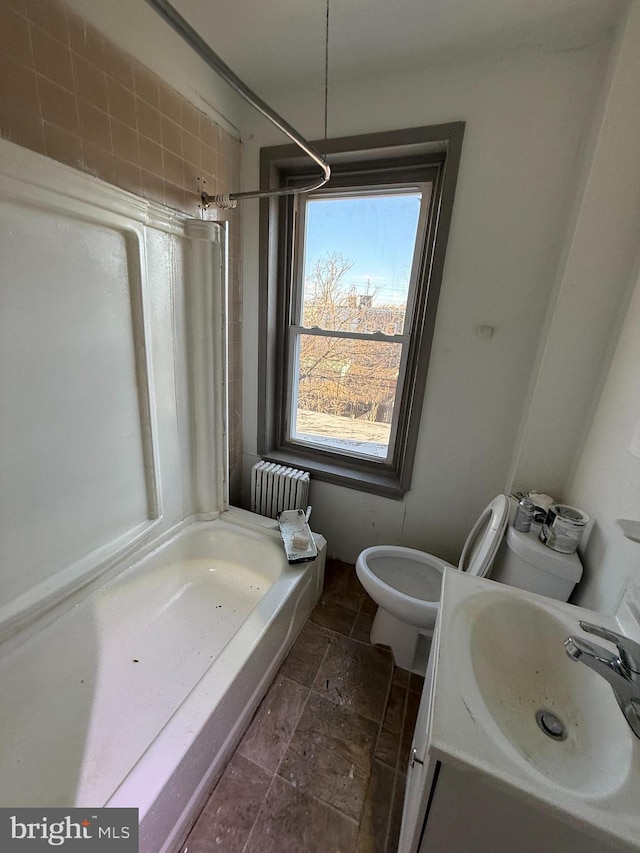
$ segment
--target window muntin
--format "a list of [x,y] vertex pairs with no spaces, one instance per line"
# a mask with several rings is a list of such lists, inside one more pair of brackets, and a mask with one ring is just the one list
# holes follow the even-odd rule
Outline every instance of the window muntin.
[[400,421],[420,262],[425,236],[431,192],[430,182],[416,184],[353,188],[343,192],[319,193],[301,200],[287,362],[286,441],[293,445],[392,466]]

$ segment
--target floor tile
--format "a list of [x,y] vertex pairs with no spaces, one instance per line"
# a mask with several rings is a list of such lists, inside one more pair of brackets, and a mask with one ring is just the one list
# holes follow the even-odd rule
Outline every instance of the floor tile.
[[393,770],[375,761],[367,792],[363,817],[360,823],[357,846],[357,853],[387,853],[387,835],[393,798],[394,783],[395,775]]
[[377,610],[378,606],[370,596],[365,592],[361,605],[360,612],[366,614],[374,616]]
[[424,676],[417,675],[416,673],[411,673],[410,676],[409,688],[421,694],[424,686]]
[[396,853],[401,829],[403,808],[406,783],[406,776],[402,773],[397,773],[396,778],[393,800],[391,811],[387,844],[387,853]]
[[374,618],[372,615],[364,613],[361,610],[356,617],[356,619],[350,634],[351,638],[366,642],[370,642],[370,633]]
[[312,692],[277,774],[293,785],[356,820],[360,819],[367,789],[378,728],[375,722]]
[[355,853],[357,838],[358,824],[280,778],[275,776],[245,848],[245,853],[318,853]]
[[393,683],[399,684],[403,686],[408,687],[412,673],[394,665],[393,678]]
[[418,711],[421,697],[419,693],[409,690],[407,696],[401,741],[399,761],[398,768],[404,771],[408,761]]
[[392,659],[388,650],[365,644],[349,638],[336,635],[328,650],[314,682],[313,689],[338,704],[345,705],[360,714],[380,723],[383,715],[392,673]]
[[323,594],[324,599],[333,601],[355,611],[359,610],[360,606],[366,595],[365,591],[357,577],[354,565],[332,559],[327,561],[325,569],[325,578]]
[[400,746],[401,732],[394,731],[382,726],[376,745],[374,756],[377,761],[379,761],[392,768],[396,767],[398,760]]
[[332,632],[307,621],[298,638],[280,669],[280,674],[307,687],[311,686],[328,648],[332,637]]
[[239,753],[267,770],[275,771],[287,748],[309,693],[308,689],[284,676],[278,675],[259,708],[238,749]]
[[227,767],[191,832],[184,846],[192,853],[242,853],[245,844],[270,785],[272,774],[236,753]]
[[399,685],[392,683],[389,693],[385,710],[383,721],[384,727],[399,732],[402,730],[404,718],[407,690]]
[[318,604],[311,613],[310,620],[315,624],[344,635],[349,636],[357,617],[357,612],[329,599],[321,599]]

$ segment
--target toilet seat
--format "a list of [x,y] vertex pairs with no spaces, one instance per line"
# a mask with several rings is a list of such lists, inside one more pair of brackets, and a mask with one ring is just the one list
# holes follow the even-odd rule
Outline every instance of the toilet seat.
[[480,577],[485,577],[490,568],[507,526],[510,510],[508,497],[501,493],[486,507],[476,522],[465,542],[458,566],[459,570]]

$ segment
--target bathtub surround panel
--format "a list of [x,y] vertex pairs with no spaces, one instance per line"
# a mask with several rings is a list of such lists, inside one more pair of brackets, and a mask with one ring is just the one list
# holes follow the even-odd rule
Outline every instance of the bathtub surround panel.
[[[177,92],[133,56],[114,44],[92,23],[82,17],[85,11],[99,18],[110,13],[103,8],[90,9],[85,0],[74,9],[56,0],[0,0],[0,136],[135,194],[195,217],[201,214],[198,207],[200,187],[211,193],[227,193],[240,185],[240,144],[237,133],[208,103],[224,102],[226,114],[233,114],[227,93],[219,92],[210,79],[184,87],[191,99]],[[231,486],[239,493],[242,406],[240,349],[241,343],[239,261],[240,210],[224,214],[230,224],[229,256],[230,292],[230,429]],[[149,42],[156,50],[166,34],[158,17],[149,7],[146,37],[160,25],[160,33]],[[142,2],[143,9],[114,10],[126,29],[148,9]],[[185,66],[177,76],[199,76],[186,47]],[[163,54],[163,69],[183,51],[179,44],[171,55]]]
[[[186,315],[195,292],[208,292],[210,311],[218,316],[217,333],[211,329],[209,383],[213,387],[224,372],[222,254],[213,241],[223,227],[214,223],[195,223],[208,234],[193,241],[185,236],[185,216],[143,200],[5,140],[0,140],[0,206],[3,276],[0,382],[3,404],[0,416],[0,453],[2,458],[0,600],[0,633],[12,630],[18,622],[90,581],[148,538],[161,535],[199,510],[192,489],[194,415],[189,398],[189,352],[201,353],[203,342],[187,345]],[[223,453],[218,451],[199,466],[213,485],[209,513],[224,507]],[[223,442],[222,390],[216,391],[213,429]],[[210,265],[193,264],[193,254],[204,253],[211,257]]]
[[193,468],[197,512],[201,518],[215,518],[221,507],[229,505],[228,390],[228,347],[227,328],[228,306],[227,278],[228,240],[227,224],[196,220],[190,220],[185,227],[185,232],[190,241],[187,255],[189,267],[188,285],[189,293],[190,372],[191,395],[194,421],[193,426],[194,443]]
[[0,292],[0,395],[3,401],[0,419],[0,450],[3,460],[3,487],[0,496],[0,536],[8,565],[16,566],[10,574],[3,573],[0,607],[84,556],[159,516],[150,430],[147,370],[144,355],[136,365],[136,352],[145,353],[144,326],[140,295],[141,243],[134,234],[76,219],[52,210],[37,210],[5,199],[0,215],[0,252],[3,258],[3,286]]

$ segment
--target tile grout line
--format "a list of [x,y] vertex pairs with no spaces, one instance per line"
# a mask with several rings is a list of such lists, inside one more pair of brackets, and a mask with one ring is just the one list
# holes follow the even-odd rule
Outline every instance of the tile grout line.
[[405,688],[405,693],[403,715],[400,737],[399,749],[394,770],[394,775],[391,799],[391,803],[388,817],[387,828],[385,836],[385,851],[387,851],[389,843],[393,816],[394,815],[396,792],[398,790],[399,778],[402,773],[400,766],[403,759],[402,752],[403,742],[403,738],[405,731],[405,725],[408,719],[409,693],[411,692],[410,679]]
[[[271,779],[260,806],[257,812],[246,840],[243,846],[243,853],[246,850],[258,820],[263,812],[268,796],[283,760],[297,729],[297,726],[307,705],[311,692],[311,688],[306,688],[307,694],[299,714],[298,715],[295,724],[283,750],[281,756],[272,773]],[[279,675],[279,670],[274,679],[274,683]],[[269,768],[262,768],[270,772]],[[305,685],[298,685],[303,687]],[[260,765],[254,761],[255,764]]]
[[[290,736],[274,771],[274,776],[278,775],[278,772],[295,734],[297,730],[297,727],[308,704],[310,695],[313,691],[312,686],[329,651],[335,632],[331,631],[332,635],[326,649],[322,659],[318,666],[309,686],[299,685],[307,689],[307,695],[294,725]],[[280,673],[279,669],[275,677],[276,679]],[[293,679],[288,679],[292,681]]]
[[[260,807],[257,812],[250,831],[243,846],[242,853],[245,853],[246,850],[257,823],[262,813],[270,791],[274,783],[276,777],[280,778],[284,783],[295,789],[297,788],[283,777],[279,776],[278,772],[281,766],[290,745],[297,730],[297,727],[307,706],[311,694],[320,695],[310,687],[307,690],[307,695],[292,731],[291,735],[287,741],[281,757],[273,773],[268,787]],[[335,812],[342,817],[354,823],[358,829],[360,823],[329,804],[324,802],[309,792],[300,790],[303,794]],[[331,630],[332,635],[322,658],[311,681],[313,683],[329,651],[331,645],[337,632]],[[253,762],[260,766],[257,762]]]
[[[392,769],[393,775],[393,782],[386,820],[386,824],[384,834],[384,848],[385,853],[388,849],[389,836],[394,805],[397,779],[397,767],[402,746],[402,737],[407,705],[407,695],[408,687],[404,691],[402,715],[400,726],[398,750],[396,757],[395,765]],[[385,714],[390,697],[393,685],[393,679],[395,668],[395,662],[392,661],[390,680],[387,693],[387,697],[385,705]],[[383,718],[381,723],[378,737],[380,737],[385,716],[383,713]]]

